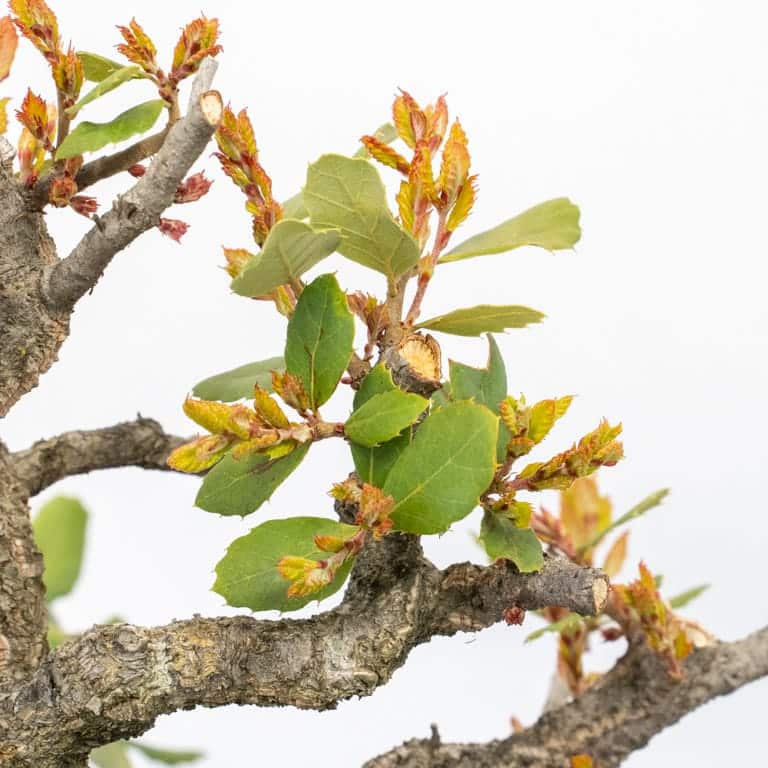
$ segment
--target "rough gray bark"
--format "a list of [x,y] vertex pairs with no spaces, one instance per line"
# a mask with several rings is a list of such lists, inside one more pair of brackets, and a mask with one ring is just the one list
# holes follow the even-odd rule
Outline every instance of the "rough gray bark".
[[440,571],[423,557],[417,538],[393,534],[362,552],[340,607],[306,620],[259,621],[246,617],[209,619],[198,618],[153,628],[124,625],[95,627],[49,655],[32,680],[0,698],[0,751],[12,768],[52,768],[84,761],[91,747],[138,735],[150,728],[158,716],[194,706],[221,706],[226,704],[291,705],[302,708],[327,709],[352,696],[366,696],[388,681],[413,648],[434,636],[484,628],[500,620],[505,609],[513,605],[530,610],[558,603],[583,613],[600,612],[608,596],[607,578],[597,570],[582,568],[562,558],[549,558],[539,574],[518,574],[513,566],[500,564],[484,568],[466,563]]
[[73,431],[36,443],[29,449],[15,453],[10,458],[12,471],[25,486],[28,496],[32,497],[62,478],[101,469],[130,466],[161,470],[168,470],[166,459],[170,451],[184,443],[186,439],[166,434],[155,420],[138,417],[135,421],[122,423],[108,428],[88,431]]
[[678,682],[669,677],[660,658],[642,643],[635,644],[620,662],[596,685],[577,699],[545,714],[532,726],[505,739],[481,744],[442,744],[434,739],[413,740],[366,763],[366,768],[570,768],[570,757],[579,754],[590,754],[598,768],[615,768],[632,752],[645,746],[653,736],[713,698],[731,693],[741,687],[768,674],[768,631],[767,627],[737,642],[716,644],[695,650],[684,662],[684,679]]
[[59,260],[53,242],[48,234],[36,191],[24,188],[13,175],[5,143],[0,164],[0,417],[4,416],[18,399],[36,386],[39,378],[56,360],[59,348],[69,333],[69,317],[76,301],[93,287],[114,255],[147,230],[156,225],[162,212],[172,203],[176,188],[205,147],[217,126],[222,110],[221,98],[216,92],[207,92],[215,67],[211,59],[202,66],[194,87],[189,113],[174,125],[145,175],[126,193],[116,200],[111,211],[96,220],[96,224],[67,258]]

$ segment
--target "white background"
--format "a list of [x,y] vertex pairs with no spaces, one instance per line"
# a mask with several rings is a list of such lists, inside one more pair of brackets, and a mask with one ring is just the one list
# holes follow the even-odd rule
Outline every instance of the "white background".
[[[480,174],[480,200],[464,230],[467,237],[546,199],[567,194],[581,206],[584,235],[575,252],[548,253],[532,249],[445,266],[427,296],[426,315],[481,302],[527,304],[548,314],[545,324],[499,337],[513,391],[535,399],[575,392],[579,398],[547,443],[551,452],[564,448],[603,417],[624,422],[627,460],[600,478],[620,512],[662,485],[673,488],[669,501],[633,526],[629,556],[664,574],[669,595],[706,580],[713,588],[688,611],[722,638],[738,638],[768,621],[764,589],[767,339],[765,240],[768,115],[767,20],[759,2],[536,2],[238,3],[217,1],[201,9],[221,19],[225,49],[216,85],[236,109],[247,104],[278,196],[287,197],[301,187],[306,165],[324,151],[352,152],[359,136],[385,121],[398,85],[426,103],[444,92],[469,135],[474,170]],[[238,193],[208,156],[199,162],[216,180],[208,198],[170,214],[193,223],[181,247],[151,231],[117,257],[92,295],[80,302],[58,364],[2,423],[2,437],[15,449],[68,429],[102,427],[143,413],[182,435],[192,431],[179,406],[192,384],[210,373],[281,353],[284,322],[266,307],[229,294],[219,245],[249,246],[249,222]],[[498,626],[477,635],[436,640],[415,650],[393,680],[366,700],[345,702],[327,714],[241,707],[164,716],[146,739],[152,743],[205,748],[207,767],[291,764],[353,766],[407,738],[426,735],[436,721],[445,740],[483,740],[508,734],[510,714],[530,724],[540,711],[555,658],[552,638],[524,647],[521,638],[538,624],[531,616],[523,629]],[[77,592],[56,606],[62,622],[73,631],[117,613],[136,623],[154,624],[193,614],[232,614],[210,590],[212,568],[231,540],[259,521],[219,518],[192,507],[198,480],[130,469],[65,480],[35,502],[60,493],[79,496],[92,512],[85,571]],[[767,684],[762,682],[698,711],[626,761],[630,767],[760,763]],[[57,3],[62,33],[79,48],[112,55],[116,25],[137,16],[168,62],[179,28],[197,12],[200,2]],[[350,467],[343,445],[321,445],[259,515],[331,514],[325,490]],[[41,58],[22,42],[13,77],[1,86],[17,108],[27,82],[49,99],[53,95]],[[439,564],[480,556],[467,534],[480,524],[472,518],[427,548]],[[104,119],[151,95],[146,84],[135,81],[91,110],[88,119]],[[47,217],[64,256],[88,226],[75,213],[55,211]],[[346,288],[382,289],[375,274],[334,257],[330,264]],[[485,361],[485,342],[445,338],[446,354],[477,365]],[[95,189],[104,208],[128,178]],[[347,402],[339,396],[333,408],[342,417]]]

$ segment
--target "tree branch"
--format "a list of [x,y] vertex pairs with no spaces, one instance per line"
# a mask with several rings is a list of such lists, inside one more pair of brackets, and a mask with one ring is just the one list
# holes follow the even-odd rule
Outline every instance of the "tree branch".
[[11,454],[9,461],[11,469],[27,489],[28,496],[33,496],[65,477],[89,472],[94,470],[130,466],[136,466],[150,469],[167,470],[166,458],[173,449],[187,441],[183,438],[166,434],[155,420],[139,417],[134,421],[121,423],[110,427],[89,431],[74,431],[65,433],[47,440],[38,441],[29,449]]
[[196,78],[187,115],[173,125],[145,175],[126,193],[116,200],[111,211],[96,220],[96,224],[83,238],[72,253],[49,270],[43,285],[43,293],[49,305],[61,309],[71,309],[78,299],[94,286],[113,257],[142,233],[157,225],[162,212],[172,204],[177,187],[210,140],[220,121],[223,107],[220,93],[208,91],[216,66],[212,59],[207,59],[201,66]]
[[644,643],[633,646],[619,663],[597,684],[577,699],[545,714],[532,726],[505,739],[482,744],[435,744],[433,739],[413,740],[366,763],[365,768],[517,768],[570,768],[570,757],[582,753],[590,755],[598,768],[615,768],[632,752],[645,746],[653,736],[713,698],[731,693],[741,687],[768,674],[768,631],[767,627],[737,642],[716,644],[695,650],[684,662],[684,678],[680,683],[670,678],[662,661]]
[[[28,679],[37,668],[47,651],[45,640],[47,615],[42,577],[43,565],[42,558],[34,544],[25,490],[9,467],[9,454],[0,441],[0,693]],[[0,739],[0,759],[2,756],[2,739]]]
[[464,563],[439,572],[422,554],[417,538],[393,534],[362,552],[340,607],[306,620],[259,621],[245,616],[218,619],[196,618],[150,629],[130,625],[98,626],[54,651],[33,682],[0,705],[0,742],[12,756],[11,768],[52,768],[86,755],[91,748],[118,739],[136,736],[150,728],[159,715],[199,705],[213,707],[229,704],[285,705],[322,710],[352,696],[368,695],[391,678],[414,647],[435,635],[452,635],[462,629],[479,629],[499,621],[504,607],[514,605],[533,610],[558,602],[582,613],[594,613],[602,609],[607,593],[607,578],[597,570],[581,568],[564,559],[548,559],[540,574],[518,574],[512,565],[498,564],[484,568]]

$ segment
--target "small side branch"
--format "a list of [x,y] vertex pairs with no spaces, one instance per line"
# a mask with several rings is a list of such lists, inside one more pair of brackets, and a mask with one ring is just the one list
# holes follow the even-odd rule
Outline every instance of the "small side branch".
[[42,287],[48,306],[65,311],[71,309],[80,297],[94,286],[113,257],[141,234],[156,225],[163,211],[172,204],[177,187],[210,140],[220,121],[223,109],[221,95],[207,89],[210,85],[216,65],[212,59],[208,59],[201,66],[193,86],[193,95],[187,115],[174,124],[145,175],[125,194],[117,199],[111,211],[97,220],[95,225],[68,256],[50,269]]
[[413,740],[366,763],[365,768],[420,768],[425,765],[446,768],[570,768],[570,757],[579,754],[589,754],[599,768],[615,768],[633,752],[645,746],[653,736],[675,723],[688,713],[717,697],[729,694],[751,682],[768,675],[768,631],[766,627],[737,642],[719,643],[695,650],[685,661],[683,681],[671,680],[659,658],[644,644],[634,645],[620,662],[596,685],[577,699],[545,714],[532,726],[505,739],[481,744],[442,744],[436,749],[431,739]]
[[102,469],[131,466],[167,471],[166,459],[171,451],[185,442],[184,438],[166,434],[155,420],[138,417],[135,421],[121,423],[110,427],[89,431],[72,431],[36,443],[29,449],[11,454],[9,461],[12,471],[25,486],[30,498],[65,477]]

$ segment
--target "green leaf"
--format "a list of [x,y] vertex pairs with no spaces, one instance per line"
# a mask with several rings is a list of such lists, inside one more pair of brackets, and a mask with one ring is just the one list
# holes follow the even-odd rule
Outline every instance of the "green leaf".
[[[479,369],[451,360],[449,362],[449,370],[451,397],[455,400],[473,399],[478,403],[486,406],[494,413],[498,415],[500,405],[507,393],[507,377],[503,359],[493,336],[488,333],[489,351],[487,368]],[[500,421],[497,448],[497,462],[502,463],[506,455],[506,447],[510,439],[510,433],[506,426]]]
[[231,283],[232,290],[237,294],[249,297],[261,296],[269,293],[281,285],[297,281],[309,269],[336,250],[341,240],[339,233],[332,230],[319,232],[312,229],[306,222],[290,219],[283,219],[272,228],[261,251],[247,264],[243,270]]
[[157,120],[165,104],[164,100],[158,99],[142,103],[122,113],[108,123],[95,123],[86,121],[79,123],[63,141],[56,154],[57,161],[96,151],[111,143],[118,143],[151,129]]
[[151,760],[168,765],[175,765],[189,763],[197,761],[204,757],[204,752],[186,750],[184,751],[176,750],[160,749],[138,742],[129,742],[129,746],[138,751]]
[[563,618],[555,622],[550,623],[543,627],[529,634],[525,639],[526,643],[536,640],[548,633],[559,633],[574,629],[581,623],[582,617],[578,614],[570,612]]
[[480,540],[489,556],[494,560],[501,558],[507,559],[514,563],[520,572],[526,573],[540,570],[543,565],[543,553],[541,544],[533,531],[529,528],[519,529],[513,521],[501,515],[489,511],[485,511],[481,525]]
[[367,447],[374,447],[395,438],[407,427],[414,423],[428,406],[428,401],[419,395],[405,392],[399,389],[374,395],[362,406],[351,414],[345,425],[345,433],[352,441]]
[[395,503],[391,516],[395,529],[412,533],[424,534],[437,533],[447,530],[452,523],[463,518],[474,509],[480,496],[488,487],[494,476],[498,418],[485,407],[466,400],[449,404],[432,412],[416,431],[412,441],[402,452],[389,473],[383,489],[385,494],[393,495]]
[[435,408],[442,407],[448,404],[452,399],[450,382],[443,382],[440,388],[435,391],[431,396],[432,403]]
[[128,81],[134,79],[140,79],[145,77],[143,70],[139,67],[135,65],[129,65],[116,70],[103,79],[74,105],[66,110],[66,113],[69,118],[73,118],[83,107]]
[[299,377],[304,385],[312,407],[317,408],[329,399],[333,393],[350,360],[354,335],[354,320],[347,304],[346,296],[339,286],[334,275],[326,274],[315,279],[302,293],[288,324],[285,357],[287,371]]
[[[412,430],[408,428],[404,434],[389,441],[378,447],[367,447],[350,442],[350,447],[355,468],[362,481],[381,488],[385,482],[390,470],[404,449],[411,442]],[[363,380],[359,389],[355,394],[353,405],[355,410],[360,409],[376,395],[398,390],[392,378],[391,372],[382,364],[377,364]]]
[[224,515],[236,515],[245,516],[255,511],[270,498],[279,485],[295,470],[306,454],[309,446],[300,444],[288,455],[273,460],[262,454],[251,454],[236,460],[229,454],[212,468],[205,477],[194,503],[203,510]]
[[385,274],[391,282],[416,264],[419,257],[419,249],[414,239],[395,222],[387,206],[385,189],[376,169],[367,160],[336,155],[325,155],[308,168],[307,181],[303,192],[304,204],[309,212],[313,226],[320,229],[335,228],[341,230],[342,242],[337,250],[349,259]]
[[696,599],[710,588],[711,584],[701,584],[675,596],[669,599],[669,604],[672,609],[676,610],[684,607]]
[[661,489],[648,496],[624,514],[615,520],[606,528],[601,531],[587,543],[578,549],[580,553],[595,547],[608,533],[638,517],[659,505],[666,497],[669,493],[669,489]]
[[124,64],[112,60],[97,54],[81,51],[77,52],[77,54],[83,64],[84,76],[86,80],[93,82],[100,82],[116,71],[125,68]]
[[499,332],[509,328],[521,328],[533,323],[538,323],[545,317],[542,313],[524,306],[512,305],[480,305],[473,307],[456,310],[440,316],[419,323],[415,328],[423,328],[461,336],[478,336],[485,332]]
[[568,198],[558,198],[540,204],[504,222],[496,227],[476,235],[460,244],[440,258],[440,263],[451,262],[482,255],[499,253],[512,250],[519,247],[529,245],[542,247],[551,251],[573,247],[580,238],[579,209]]
[[272,391],[272,384],[271,371],[275,370],[281,373],[285,370],[285,360],[281,357],[274,357],[261,361],[247,364],[221,373],[205,379],[195,385],[192,391],[195,396],[203,399],[230,402],[243,398],[253,398],[254,385],[258,384],[263,390]]
[[[282,205],[284,217],[292,219],[304,219],[309,217],[309,212],[304,204],[303,192],[299,192],[283,202]],[[389,144],[397,138],[397,134],[394,126],[390,123],[385,123],[375,131],[374,136],[383,142]],[[361,146],[353,155],[354,158],[368,158],[370,156],[365,146]]]
[[48,501],[40,510],[33,523],[35,542],[44,559],[44,570],[43,579],[46,589],[46,597],[49,602],[70,592],[79,578],[85,542],[85,532],[87,521],[87,512],[77,499],[61,496]]
[[329,535],[347,538],[357,532],[357,528],[324,518],[306,517],[295,517],[283,520],[270,520],[256,527],[246,535],[235,540],[229,547],[225,556],[216,566],[216,580],[212,590],[224,597],[230,606],[249,608],[253,611],[270,610],[290,611],[299,609],[311,601],[324,599],[338,590],[344,583],[352,564],[350,560],[340,568],[333,582],[318,592],[307,596],[288,597],[287,593],[290,583],[281,577],[277,569],[278,562],[285,556],[291,555],[318,560],[327,559],[328,553],[317,549],[314,542],[315,535]]
[[[384,123],[377,128],[373,135],[378,140],[386,144],[390,144],[398,138],[397,131],[392,123]],[[362,158],[366,159],[372,157],[364,145],[359,147],[352,157],[357,158]]]
[[131,768],[131,763],[128,757],[127,748],[127,743],[124,741],[119,741],[97,748],[90,753],[89,760],[100,768]]

